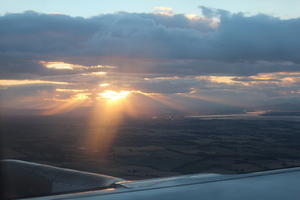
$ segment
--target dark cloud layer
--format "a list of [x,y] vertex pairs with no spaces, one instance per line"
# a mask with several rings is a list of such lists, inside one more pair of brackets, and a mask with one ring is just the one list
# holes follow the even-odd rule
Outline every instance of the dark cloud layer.
[[[300,18],[285,20],[266,15],[246,16],[242,13],[233,14],[226,11],[214,10],[202,7],[203,16],[196,19],[189,19],[185,16],[180,14],[171,16],[141,13],[120,13],[101,15],[90,18],[73,17],[62,15],[54,15],[31,12],[16,14],[8,14],[0,17],[0,76],[4,77],[22,74],[52,74],[54,70],[47,70],[37,62],[40,60],[57,61],[63,61],[76,64],[88,65],[104,64],[118,66],[118,70],[129,72],[143,72],[177,74],[227,74],[246,75],[264,72],[300,71],[300,42],[298,38],[300,34]],[[216,24],[216,17],[218,17],[218,24]]]

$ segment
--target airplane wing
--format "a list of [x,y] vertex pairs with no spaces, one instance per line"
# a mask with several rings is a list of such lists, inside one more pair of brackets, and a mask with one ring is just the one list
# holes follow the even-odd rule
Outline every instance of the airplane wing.
[[[221,200],[265,200],[269,199],[274,200],[295,200],[300,199],[300,167],[251,173],[230,175],[214,174],[197,174],[163,178],[159,178],[135,181],[126,181],[118,178],[59,168],[54,169],[51,166],[39,165],[26,162],[25,164],[41,167],[46,175],[50,173],[45,169],[57,170],[58,175],[50,181],[50,188],[59,188],[59,184],[62,180],[60,192],[64,189],[67,194],[52,193],[47,196],[30,198],[36,200],[63,200],[72,199],[81,200],[85,199],[90,200],[157,200],[161,199],[166,200],[179,200],[186,199],[191,200],[195,199],[206,200],[216,199]],[[64,170],[67,171],[68,176],[64,176]],[[76,190],[77,184],[82,191]],[[73,187],[66,187],[69,183]],[[20,162],[24,163],[23,161],[10,161],[13,162]],[[91,176],[93,181],[89,182]],[[22,187],[26,188],[26,184]]]

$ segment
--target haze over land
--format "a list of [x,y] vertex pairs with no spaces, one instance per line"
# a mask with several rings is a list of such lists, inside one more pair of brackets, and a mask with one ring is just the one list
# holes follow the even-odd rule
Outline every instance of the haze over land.
[[278,118],[274,117],[256,118],[238,118],[230,119],[226,118],[204,119],[193,118],[132,120],[128,119],[121,124],[115,132],[114,137],[107,149],[105,155],[102,148],[93,148],[90,143],[86,143],[88,137],[92,137],[98,144],[103,145],[95,136],[99,133],[95,127],[89,127],[84,119],[73,119],[54,116],[48,117],[21,117],[6,119],[2,129],[2,157],[18,159],[75,169],[111,175],[132,180],[195,173],[218,173],[233,174],[300,166],[299,148],[300,136],[300,117],[295,118],[287,117]]

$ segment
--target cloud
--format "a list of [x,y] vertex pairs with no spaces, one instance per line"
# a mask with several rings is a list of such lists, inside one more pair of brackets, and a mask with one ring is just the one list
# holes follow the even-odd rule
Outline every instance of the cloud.
[[174,14],[173,9],[169,7],[165,7],[162,6],[158,7],[154,7],[154,13],[162,15],[171,16],[175,15]]
[[[203,16],[192,20],[184,15],[178,14],[168,16],[152,13],[127,13],[123,12],[96,16],[91,18],[85,18],[36,13],[31,11],[18,14],[8,14],[0,17],[0,72],[2,76],[24,73],[29,74],[50,74],[54,72],[43,68],[40,61],[51,62],[64,62],[76,65],[90,66],[95,65],[109,65],[118,66],[121,71],[159,72],[179,74],[183,72],[192,74],[209,73],[253,74],[262,72],[299,71],[300,65],[300,42],[297,38],[300,34],[300,19],[294,19],[284,20],[270,16],[264,15],[246,16],[242,13],[233,13],[201,7]],[[137,66],[132,66],[133,62]]]
[[0,80],[0,86],[11,86],[24,85],[28,85],[43,84],[47,84],[62,85],[66,85],[70,83],[64,82],[53,81],[37,80]]
[[[139,95],[150,93],[163,94],[167,96],[194,99],[186,102],[193,102],[200,99],[230,105],[238,105],[243,106],[264,104],[270,101],[295,101],[300,100],[299,94],[300,82],[299,76],[300,70],[300,19],[290,19],[286,20],[266,15],[247,16],[242,13],[232,13],[222,10],[201,7],[202,15],[190,15],[176,14],[172,9],[166,8],[157,9],[170,14],[155,13],[130,13],[122,12],[86,18],[37,13],[32,11],[16,14],[8,14],[0,17],[0,79],[1,90],[5,93],[3,97],[7,102],[14,97],[25,98],[29,106],[34,101],[50,100],[77,98],[95,99],[97,95],[105,90],[117,90],[140,91]],[[64,85],[57,83],[70,83]],[[28,92],[19,92],[23,90]]]
[[186,93],[190,92],[191,88],[196,87],[204,83],[203,82],[203,81],[192,78],[186,78],[184,77],[180,78],[176,78],[170,77],[172,78],[159,78],[142,80],[133,84],[132,83],[132,87],[147,93],[161,93],[165,94],[182,93]]

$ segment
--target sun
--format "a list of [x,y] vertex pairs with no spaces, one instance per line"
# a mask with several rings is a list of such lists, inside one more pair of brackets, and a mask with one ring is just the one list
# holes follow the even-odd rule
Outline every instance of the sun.
[[98,94],[98,95],[100,98],[105,99],[111,101],[117,101],[123,99],[125,99],[130,93],[130,91],[122,90],[118,92],[116,91],[111,90],[107,90],[103,92]]

